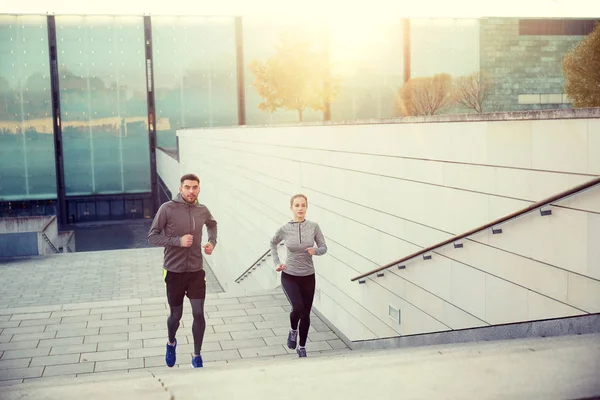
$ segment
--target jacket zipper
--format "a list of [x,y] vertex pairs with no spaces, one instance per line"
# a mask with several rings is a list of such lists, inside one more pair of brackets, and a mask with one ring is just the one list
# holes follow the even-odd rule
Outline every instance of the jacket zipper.
[[[188,204],[188,211],[190,218],[190,234],[193,234],[192,220],[191,209]],[[191,249],[191,245],[188,249],[186,259],[186,273],[189,269],[189,257]]]
[[299,241],[301,244],[302,239],[301,238],[301,223],[298,224]]

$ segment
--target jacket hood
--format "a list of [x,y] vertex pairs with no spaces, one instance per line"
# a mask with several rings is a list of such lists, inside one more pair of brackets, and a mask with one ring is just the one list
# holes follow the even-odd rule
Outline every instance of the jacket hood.
[[[188,204],[189,206],[189,203],[188,203],[182,198],[181,193],[178,193],[176,197],[173,198],[173,201],[179,203]],[[196,199],[194,205],[199,205],[198,199]]]

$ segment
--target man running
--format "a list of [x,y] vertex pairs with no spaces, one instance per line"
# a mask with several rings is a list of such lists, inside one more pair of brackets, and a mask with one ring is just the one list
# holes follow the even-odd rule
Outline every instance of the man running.
[[[206,276],[203,267],[202,248],[207,256],[212,254],[217,240],[217,223],[206,206],[199,204],[197,200],[200,190],[200,180],[195,174],[186,174],[180,178],[179,194],[172,200],[161,205],[153,221],[148,236],[149,243],[164,247],[164,278],[170,314],[167,320],[168,336],[165,360],[168,367],[173,367],[176,362],[176,351],[177,341],[175,337],[182,317],[184,296],[187,295],[191,304],[193,319],[192,331],[194,342],[194,352],[192,356],[192,367],[199,368],[203,366],[201,351],[205,330],[204,306],[206,290]],[[203,246],[201,245],[203,225],[207,226],[208,242]]]

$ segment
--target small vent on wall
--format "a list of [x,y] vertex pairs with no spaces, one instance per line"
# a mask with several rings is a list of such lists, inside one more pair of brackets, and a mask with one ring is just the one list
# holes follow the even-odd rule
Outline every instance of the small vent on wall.
[[399,324],[401,323],[401,314],[400,309],[398,309],[394,307],[391,305],[389,305],[388,310],[389,317]]

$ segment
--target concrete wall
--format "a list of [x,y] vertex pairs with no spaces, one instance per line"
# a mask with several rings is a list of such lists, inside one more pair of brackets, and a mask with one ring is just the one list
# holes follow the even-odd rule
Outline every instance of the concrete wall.
[[289,195],[301,191],[309,197],[308,218],[319,222],[326,237],[329,253],[315,259],[318,274],[315,307],[351,340],[393,336],[581,314],[600,311],[600,188],[595,188],[551,207],[553,215],[541,217],[538,212],[506,224],[500,236],[484,232],[464,242],[463,249],[442,248],[429,261],[415,260],[408,263],[406,270],[391,271],[360,286],[350,278],[524,207],[536,201],[600,175],[600,120],[596,118],[572,119],[379,124],[186,130],[179,132],[181,171],[198,173],[202,181],[201,201],[209,206],[219,223],[219,243],[214,255],[206,258],[225,289],[268,248],[269,238],[290,218]]
[[185,172],[181,173],[179,162],[176,160],[161,149],[157,149],[156,153],[157,165],[157,172],[174,197],[179,192],[180,178]]
[[[59,238],[58,226],[56,216],[33,216],[31,217],[24,217],[4,218],[0,219],[0,234],[4,234],[4,244],[1,249],[0,256],[6,257],[54,254],[56,248],[61,247],[61,241]],[[52,244],[54,248],[45,240],[43,236],[44,234]],[[34,239],[35,245],[29,242]]]
[[38,255],[38,238],[36,232],[21,232],[19,233],[0,233],[0,258],[5,258]]

